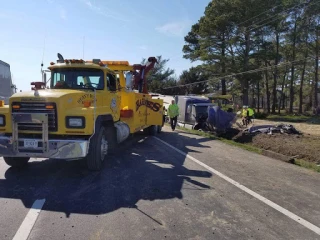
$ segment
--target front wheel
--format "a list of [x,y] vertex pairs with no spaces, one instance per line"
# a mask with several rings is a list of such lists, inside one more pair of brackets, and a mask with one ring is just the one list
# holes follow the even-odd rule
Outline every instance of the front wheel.
[[89,151],[87,156],[86,159],[87,166],[89,170],[94,171],[99,171],[102,167],[102,163],[108,152],[108,143],[106,139],[106,129],[102,126],[95,134],[90,141]]
[[30,157],[3,157],[5,162],[7,162],[5,163],[12,167],[19,168],[26,167],[28,163],[28,162],[30,159]]

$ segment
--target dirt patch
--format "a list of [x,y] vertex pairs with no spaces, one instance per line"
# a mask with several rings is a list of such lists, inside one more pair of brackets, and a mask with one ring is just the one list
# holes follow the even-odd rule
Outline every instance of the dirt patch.
[[303,133],[307,135],[317,136],[320,137],[320,124],[302,123],[297,123],[283,122],[279,121],[279,122],[264,120],[255,119],[253,125],[276,125],[280,123],[285,124],[291,124],[298,130]]
[[270,135],[262,133],[253,136],[248,134],[244,134],[241,132],[233,138],[234,141],[254,146],[263,149],[268,150],[279,153],[291,157],[295,156],[295,157],[319,164],[320,164],[320,137],[316,136],[301,135],[289,134],[274,134]]
[[224,133],[216,134],[217,136],[230,140],[234,139],[234,137],[242,133],[243,132],[239,129],[235,128],[230,128],[232,129],[229,129],[225,132]]

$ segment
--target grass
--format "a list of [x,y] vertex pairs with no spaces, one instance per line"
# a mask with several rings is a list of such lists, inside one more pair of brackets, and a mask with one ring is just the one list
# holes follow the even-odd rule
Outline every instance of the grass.
[[307,122],[311,120],[313,118],[309,116],[287,115],[270,115],[265,119],[270,120],[277,121],[294,122],[298,123],[299,122]]
[[[181,130],[188,133],[204,137],[214,140],[219,140],[227,144],[241,148],[248,151],[253,152],[260,154],[262,154],[262,149],[253,146],[240,143],[230,140],[224,138],[218,137],[210,133],[199,131],[188,129],[183,127],[179,127],[177,128]],[[302,167],[319,172],[320,172],[320,168],[317,164],[306,161],[302,159],[296,159],[292,161],[292,163],[298,166]]]
[[262,152],[262,150],[253,146],[240,143],[220,137],[218,137],[210,133],[194,130],[189,129],[181,127],[177,127],[180,129],[185,132],[208,138],[214,140],[219,140],[230,145],[234,146],[239,147],[245,150],[261,154]]
[[[311,116],[299,115],[295,115],[279,114],[281,115],[270,114],[268,115],[264,113],[257,113],[257,119],[265,120],[282,122],[299,123],[318,124],[320,124],[320,117],[318,116]],[[261,114],[261,118],[260,116]]]
[[320,172],[320,166],[314,163],[309,162],[302,159],[295,159],[293,162],[295,165],[309,169],[311,169],[317,172]]

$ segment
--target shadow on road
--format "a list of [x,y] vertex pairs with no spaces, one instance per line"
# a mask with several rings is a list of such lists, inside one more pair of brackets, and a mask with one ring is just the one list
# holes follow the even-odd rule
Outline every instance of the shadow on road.
[[[78,161],[70,162],[51,160],[30,162],[28,169],[20,170],[9,168],[5,174],[5,179],[0,179],[0,198],[15,199],[20,199],[26,207],[30,208],[35,200],[45,198],[46,202],[43,209],[48,211],[61,212],[65,213],[68,218],[72,213],[82,214],[105,214],[121,208],[136,208],[136,203],[140,200],[146,200],[150,201],[163,199],[183,198],[181,191],[184,181],[189,187],[199,190],[209,189],[210,187],[191,178],[200,177],[207,178],[211,177],[211,172],[190,170],[183,166],[185,157],[166,148],[157,140],[150,138],[145,139],[144,135],[138,135],[129,140],[119,148],[117,152],[106,159],[103,170],[99,172],[88,172]],[[170,136],[172,133],[162,133],[163,136]],[[197,147],[202,146],[198,143],[194,143]],[[188,140],[181,137],[182,142]]]

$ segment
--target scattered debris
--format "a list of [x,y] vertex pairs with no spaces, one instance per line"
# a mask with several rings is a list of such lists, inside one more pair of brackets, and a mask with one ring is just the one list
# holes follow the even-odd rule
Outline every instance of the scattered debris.
[[301,159],[318,164],[320,164],[320,137],[307,135],[304,135],[299,131],[291,124],[279,124],[277,125],[267,125],[253,126],[249,128],[244,130],[240,130],[238,134],[233,136],[231,139],[237,142],[249,145],[260,148],[260,149],[267,150],[287,156],[291,158],[297,158]]
[[266,133],[271,135],[271,134],[275,133],[279,133],[284,134],[282,133],[291,134],[297,134],[301,135],[301,133],[296,129],[295,129],[293,125],[287,124],[281,124],[277,125],[267,125],[253,126],[243,131],[246,133],[253,134]]

